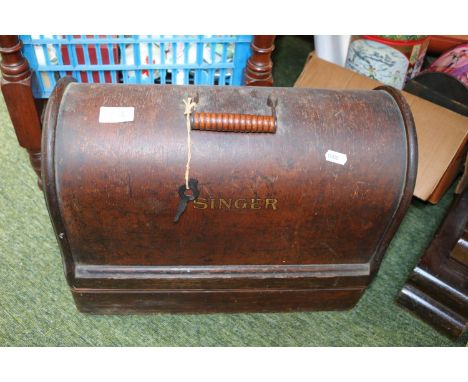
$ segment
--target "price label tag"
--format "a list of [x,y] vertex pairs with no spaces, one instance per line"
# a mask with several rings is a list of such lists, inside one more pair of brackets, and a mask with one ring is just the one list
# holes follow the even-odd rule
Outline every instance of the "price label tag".
[[134,107],[104,107],[100,107],[99,119],[99,123],[115,123],[130,122],[134,121]]
[[347,161],[347,155],[342,153],[337,152],[332,150],[328,150],[325,155],[326,160],[330,162],[336,163],[342,165],[344,165]]

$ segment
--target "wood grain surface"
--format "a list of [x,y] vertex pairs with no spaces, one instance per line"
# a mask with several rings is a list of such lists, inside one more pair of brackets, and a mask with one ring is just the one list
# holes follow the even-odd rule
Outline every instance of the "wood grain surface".
[[[80,297],[80,288],[154,291],[156,297],[161,289],[222,290],[224,294],[236,290],[264,290],[337,289],[350,288],[361,292],[349,294],[354,302],[375,273],[384,253],[408,206],[414,186],[416,163],[416,145],[411,115],[407,106],[397,93],[387,89],[371,91],[340,91],[278,88],[231,88],[78,84],[65,80],[50,99],[45,120],[43,171],[49,209],[64,256],[69,284]],[[267,104],[268,96],[278,99],[276,134],[256,134],[204,131],[192,131],[192,153],[190,177],[198,179],[200,196],[196,203],[190,202],[177,225],[172,222],[179,202],[177,190],[183,184],[187,154],[187,135],[183,99],[198,97],[197,111],[264,115],[271,112]],[[121,123],[98,123],[101,107],[135,107],[134,121]],[[346,163],[341,164],[326,155],[330,151],[346,155]],[[246,299],[247,310],[262,310],[252,300]],[[310,308],[328,309],[323,302],[310,304]],[[172,310],[156,303],[154,310]],[[273,304],[272,309],[281,310],[281,304]],[[95,300],[83,297],[90,305]]]

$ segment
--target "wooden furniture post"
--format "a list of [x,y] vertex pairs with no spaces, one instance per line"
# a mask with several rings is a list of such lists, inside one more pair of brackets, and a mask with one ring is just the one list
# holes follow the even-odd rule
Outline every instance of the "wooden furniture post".
[[40,169],[41,139],[41,126],[40,119],[32,93],[31,82],[32,73],[30,70],[28,62],[23,56],[21,50],[22,45],[21,41],[17,35],[0,35],[0,53],[2,60],[0,63],[0,68],[2,75],[1,88],[19,144],[28,151],[31,163],[33,168],[39,177],[39,187],[41,187]]
[[453,338],[458,338],[464,335],[468,329],[468,155],[465,164],[465,172],[457,187],[454,198],[443,221],[439,227],[430,244],[425,251],[418,264],[412,271],[397,298],[397,302],[436,329]]
[[245,71],[245,84],[248,86],[272,86],[273,84],[272,67],[271,54],[274,49],[274,44],[275,36],[271,35],[255,35],[251,44],[252,50],[252,54],[247,63]]

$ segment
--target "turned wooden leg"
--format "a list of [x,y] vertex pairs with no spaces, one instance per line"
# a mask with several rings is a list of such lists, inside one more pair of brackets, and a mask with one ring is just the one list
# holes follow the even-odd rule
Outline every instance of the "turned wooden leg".
[[0,63],[0,68],[2,75],[1,88],[10,117],[16,133],[19,144],[28,151],[30,158],[31,164],[39,178],[39,187],[41,187],[41,178],[40,174],[41,162],[40,158],[41,152],[41,128],[40,119],[33,96],[31,86],[31,78],[32,74],[27,61],[23,56],[21,50],[22,45],[21,41],[17,35],[0,35],[0,53],[2,60]]
[[273,84],[272,67],[271,54],[274,49],[274,44],[275,36],[269,35],[255,35],[251,45],[252,49],[252,54],[247,63],[245,74],[245,84],[248,86],[272,86]]

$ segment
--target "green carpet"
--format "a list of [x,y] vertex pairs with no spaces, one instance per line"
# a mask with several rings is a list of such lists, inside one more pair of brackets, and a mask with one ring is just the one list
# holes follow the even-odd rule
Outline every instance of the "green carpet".
[[[391,244],[377,277],[354,310],[343,312],[328,312],[273,314],[152,315],[104,316],[83,315],[76,310],[64,278],[59,250],[51,226],[42,195],[36,185],[36,178],[30,166],[26,152],[18,146],[3,100],[0,96],[0,346],[241,346],[448,346],[464,345],[467,340],[451,341],[394,304],[394,299],[440,222],[452,198],[450,191],[438,205],[434,206],[414,201],[398,233]],[[298,37],[279,38],[277,45],[275,73],[278,85],[291,85],[298,74],[311,47],[311,40]]]

